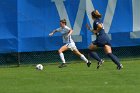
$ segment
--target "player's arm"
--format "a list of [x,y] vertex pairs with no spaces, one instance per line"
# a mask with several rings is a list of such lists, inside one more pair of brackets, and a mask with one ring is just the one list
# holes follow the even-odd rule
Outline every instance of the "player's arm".
[[58,31],[56,30],[54,30],[48,35],[51,36],[56,32]]
[[68,34],[67,37],[71,35],[73,32],[73,31],[74,30],[70,29]]
[[48,35],[51,36],[55,33],[59,31],[59,28],[54,30]]
[[86,27],[89,31],[93,32],[94,30],[91,28],[90,27],[87,23],[86,25]]
[[99,32],[99,31],[103,29],[103,28],[102,24],[98,24],[97,28],[98,29],[93,31],[95,34]]

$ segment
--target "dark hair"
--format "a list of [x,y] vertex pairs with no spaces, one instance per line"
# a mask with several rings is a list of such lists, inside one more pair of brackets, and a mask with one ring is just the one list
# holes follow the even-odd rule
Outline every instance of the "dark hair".
[[92,17],[97,18],[101,18],[103,16],[97,11],[99,10],[95,10],[91,12]]
[[66,19],[62,19],[62,20],[59,21],[66,24],[65,25],[67,24]]

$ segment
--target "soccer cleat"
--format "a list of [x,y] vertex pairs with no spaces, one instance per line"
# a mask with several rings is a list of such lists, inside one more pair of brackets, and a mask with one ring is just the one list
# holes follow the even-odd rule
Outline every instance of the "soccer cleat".
[[64,63],[63,63],[57,67],[62,68],[68,66]]
[[101,68],[100,67],[104,62],[104,60],[102,60],[98,62],[97,65],[97,69]]
[[118,67],[117,65],[117,69],[120,70],[124,67],[123,66],[121,63]]
[[91,61],[88,61],[87,66],[90,67],[91,63]]

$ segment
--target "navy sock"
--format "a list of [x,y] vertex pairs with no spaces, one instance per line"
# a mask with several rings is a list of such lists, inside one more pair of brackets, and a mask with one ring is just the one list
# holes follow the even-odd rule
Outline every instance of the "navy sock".
[[107,54],[110,59],[111,57],[111,59],[115,64],[119,66],[120,64],[119,60],[114,54],[110,53],[108,54]]
[[96,52],[89,51],[90,56],[98,61],[101,61],[101,59]]

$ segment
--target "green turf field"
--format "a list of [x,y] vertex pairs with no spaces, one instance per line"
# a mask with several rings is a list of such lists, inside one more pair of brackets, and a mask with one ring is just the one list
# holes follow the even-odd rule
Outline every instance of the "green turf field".
[[68,67],[60,69],[55,65],[45,64],[44,69],[43,71],[37,71],[34,66],[29,65],[25,66],[9,68],[5,67],[1,67],[0,70],[0,93],[139,93],[140,89],[140,64],[139,60],[135,61],[126,61],[128,62],[123,61],[124,69],[120,70],[116,70],[116,66],[111,62],[105,62],[102,67],[98,70],[96,68],[96,64],[92,63],[91,67],[89,68],[83,63],[68,64]]

